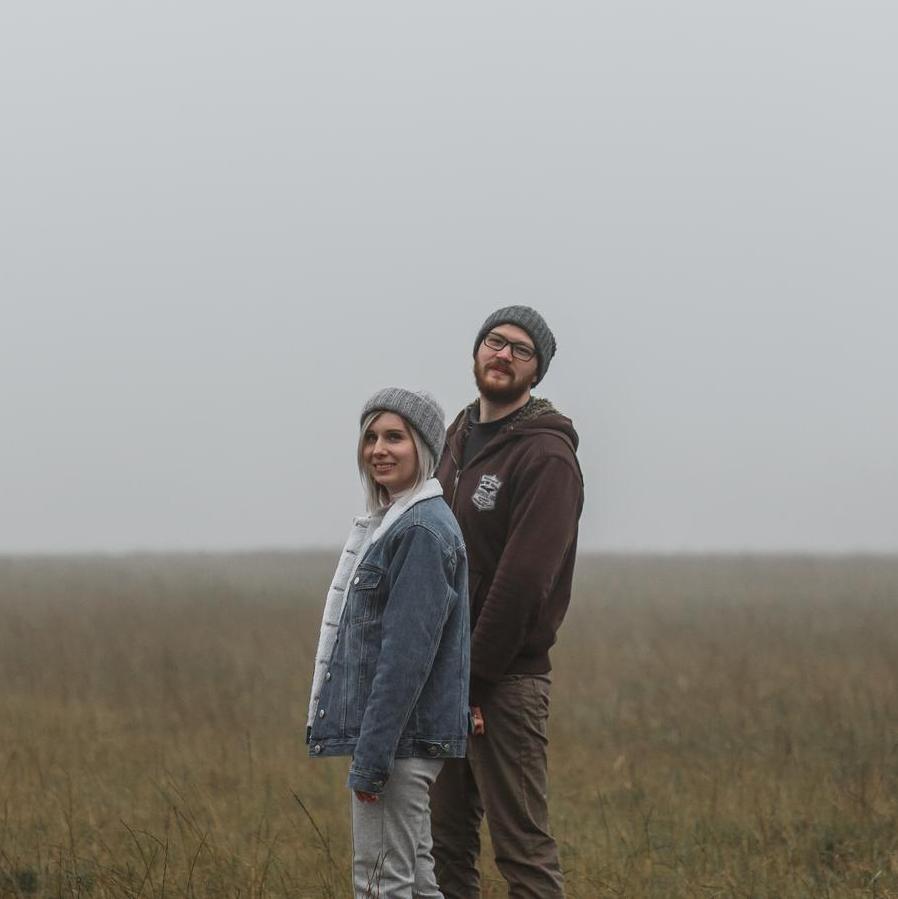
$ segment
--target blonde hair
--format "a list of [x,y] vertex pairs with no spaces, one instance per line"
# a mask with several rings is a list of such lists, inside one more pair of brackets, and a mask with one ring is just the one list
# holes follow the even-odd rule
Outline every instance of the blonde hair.
[[[373,513],[390,504],[389,492],[374,480],[364,462],[363,455],[365,435],[369,428],[386,410],[373,410],[362,419],[357,449],[357,464],[365,495],[367,512]],[[433,453],[423,440],[414,426],[400,416],[407,429],[416,448],[417,466],[416,478],[411,489],[416,491],[434,474],[436,467],[436,460]]]

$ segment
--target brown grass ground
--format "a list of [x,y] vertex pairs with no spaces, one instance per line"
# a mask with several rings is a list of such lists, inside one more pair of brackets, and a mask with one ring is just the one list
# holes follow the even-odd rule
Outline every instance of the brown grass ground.
[[[572,897],[898,897],[898,559],[583,557],[580,562],[574,602],[554,656],[551,762],[553,820]],[[302,739],[311,659],[333,554],[0,560],[0,896],[347,897],[348,890],[348,794],[343,760],[308,761]],[[503,883],[488,860],[484,896],[505,896]]]

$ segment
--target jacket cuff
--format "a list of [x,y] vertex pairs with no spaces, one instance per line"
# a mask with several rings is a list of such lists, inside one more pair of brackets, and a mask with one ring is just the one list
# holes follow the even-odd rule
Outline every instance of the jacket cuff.
[[357,790],[374,794],[378,794],[382,792],[388,779],[388,775],[384,773],[356,767],[353,764],[350,768],[347,786],[352,790]]

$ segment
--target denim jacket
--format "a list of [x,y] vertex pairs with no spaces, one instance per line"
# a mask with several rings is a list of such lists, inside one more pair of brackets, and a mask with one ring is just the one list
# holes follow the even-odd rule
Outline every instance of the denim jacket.
[[382,792],[395,758],[416,757],[431,758],[464,757],[468,730],[469,618],[467,558],[460,530],[435,481],[429,481],[430,488],[393,519],[388,515],[358,565],[347,590],[340,620],[308,736],[311,756],[352,755],[348,787],[373,793]]

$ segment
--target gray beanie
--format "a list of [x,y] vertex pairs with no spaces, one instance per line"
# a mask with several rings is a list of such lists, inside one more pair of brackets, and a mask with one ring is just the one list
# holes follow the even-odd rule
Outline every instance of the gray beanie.
[[516,305],[502,308],[491,314],[482,325],[474,345],[475,356],[483,339],[490,330],[500,324],[513,324],[525,330],[533,341],[538,355],[538,371],[536,383],[542,380],[556,351],[556,342],[554,336],[540,313],[528,306]]
[[433,452],[434,459],[438,463],[442,454],[445,442],[445,417],[442,409],[433,396],[423,391],[413,391],[396,387],[389,387],[378,391],[365,403],[361,411],[360,422],[370,413],[376,411],[388,411],[396,413],[414,427],[427,447]]

